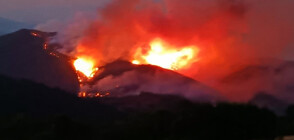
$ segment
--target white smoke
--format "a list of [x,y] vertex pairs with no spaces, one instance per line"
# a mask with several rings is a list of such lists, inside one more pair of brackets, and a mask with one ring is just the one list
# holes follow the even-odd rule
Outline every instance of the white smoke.
[[117,76],[110,75],[103,78],[99,80],[93,85],[86,85],[82,87],[81,91],[91,91],[96,90],[96,92],[102,91],[106,92],[110,92],[114,96],[118,96],[138,95],[142,92],[148,92],[160,94],[172,94],[184,97],[189,100],[198,101],[207,101],[211,102],[218,101],[222,99],[217,92],[210,88],[200,83],[188,78],[174,72],[168,71],[167,70],[163,71],[154,69],[154,73],[138,71],[137,70],[133,70],[125,72],[121,75]]

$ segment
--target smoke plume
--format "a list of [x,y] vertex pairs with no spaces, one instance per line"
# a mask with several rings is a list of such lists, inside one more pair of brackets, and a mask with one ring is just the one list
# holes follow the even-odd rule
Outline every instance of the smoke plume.
[[[294,1],[288,0],[245,0],[156,0],[114,0],[102,9],[98,9],[98,16],[89,20],[75,20],[60,31],[59,39],[64,45],[63,52],[74,56],[86,56],[94,60],[97,66],[102,66],[115,60],[120,59],[131,61],[138,47],[146,45],[155,38],[159,38],[177,46],[186,46],[193,45],[199,47],[198,60],[185,69],[179,69],[178,72],[185,75],[205,83],[218,89],[223,89],[218,82],[229,74],[242,68],[247,65],[260,63],[259,59],[270,58],[283,58],[284,50],[288,50],[292,47],[294,35],[294,16],[290,15],[294,12]],[[232,95],[227,94],[228,97]]]

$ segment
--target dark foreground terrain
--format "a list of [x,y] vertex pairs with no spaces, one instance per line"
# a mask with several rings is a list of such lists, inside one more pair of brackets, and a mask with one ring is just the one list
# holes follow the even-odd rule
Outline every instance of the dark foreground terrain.
[[285,116],[278,116],[266,109],[260,109],[254,106],[243,104],[238,104],[220,103],[215,105],[207,104],[196,104],[175,96],[159,95],[148,93],[144,93],[138,96],[132,96],[120,98],[83,99],[57,89],[53,89],[30,81],[22,80],[14,80],[0,75],[0,84],[1,88],[0,95],[0,126],[0,140],[51,140],[55,139],[66,140],[79,140],[98,139],[102,140],[113,139],[137,139],[147,140],[151,139],[166,140],[189,139],[212,140],[227,139],[242,140],[261,139],[268,140],[273,139],[279,136],[294,135],[294,106],[288,108]]

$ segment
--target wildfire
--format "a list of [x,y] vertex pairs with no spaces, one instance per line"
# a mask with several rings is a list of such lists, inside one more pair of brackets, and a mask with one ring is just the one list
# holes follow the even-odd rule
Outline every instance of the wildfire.
[[[133,56],[134,59],[130,60],[133,64],[150,64],[159,66],[163,68],[174,70],[178,70],[188,66],[197,60],[197,56],[199,49],[195,46],[175,46],[168,43],[158,38],[152,40],[147,47],[148,48],[139,46],[136,50]],[[76,70],[82,74],[78,74],[78,79],[80,83],[80,91],[78,96],[84,98],[92,98],[110,96],[110,92],[98,91],[99,92],[87,91],[83,88],[87,83],[94,75],[97,71],[99,69],[95,67],[96,62],[92,59],[88,58],[95,58],[96,53],[89,53],[87,57],[79,56],[77,58],[73,63]],[[87,46],[80,46],[80,49],[87,49]]]
[[97,70],[99,69],[94,67],[94,62],[92,60],[83,58],[79,58],[74,61],[74,66],[76,70],[82,73],[89,78],[92,78]]
[[181,49],[176,49],[177,47],[172,46],[164,42],[160,39],[153,39],[155,40],[151,41],[149,50],[144,55],[144,50],[140,46],[137,50],[135,56],[135,60],[132,61],[133,64],[150,64],[159,66],[163,68],[174,70],[177,70],[184,67],[193,62],[196,61],[195,56],[199,51],[199,49],[195,46],[191,46],[181,47]]
[[40,35],[34,32],[31,32],[31,35],[37,37],[41,36]]
[[133,60],[132,63],[137,65],[141,63],[137,60]]
[[98,68],[95,68],[94,65],[95,64],[93,60],[84,58],[79,58],[75,60],[73,64],[74,64],[75,69],[80,72],[87,77],[80,77],[78,74],[78,79],[80,83],[80,92],[78,93],[78,97],[85,98],[95,98],[109,96],[110,94],[109,92],[103,93],[98,93],[100,92],[95,93],[91,93],[86,91],[83,91],[82,88],[89,78],[90,80],[98,70]]
[[91,93],[81,92],[78,94],[78,97],[87,98],[96,98],[109,96],[110,94],[111,93],[107,92],[103,94],[99,93],[100,92],[95,93]]

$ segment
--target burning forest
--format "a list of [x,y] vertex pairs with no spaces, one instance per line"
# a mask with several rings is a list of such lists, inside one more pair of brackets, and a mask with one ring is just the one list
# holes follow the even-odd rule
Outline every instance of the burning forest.
[[[97,8],[95,12],[88,13],[78,12],[74,16],[63,21],[55,20],[40,23],[33,29],[23,29],[0,37],[0,84],[3,89],[0,99],[0,106],[8,106],[2,110],[4,115],[14,116],[3,119],[9,123],[1,129],[10,133],[7,127],[16,128],[14,118],[29,122],[35,117],[41,120],[32,120],[32,127],[40,128],[40,132],[24,131],[34,139],[44,138],[49,135],[54,139],[96,139],[98,134],[100,139],[118,139],[118,135],[124,138],[145,139],[249,139],[287,139],[294,135],[293,117],[294,95],[294,45],[294,19],[292,15],[294,7],[294,2],[287,0],[275,1],[243,0],[109,0],[101,7]],[[20,137],[15,135],[14,139],[28,138],[25,134]],[[29,128],[31,124],[22,123],[24,128]],[[22,114],[29,118],[15,116],[16,113]],[[7,134],[2,137],[7,139],[11,136]],[[70,130],[66,134],[65,129]],[[66,115],[60,117],[55,115]]]
[[[275,65],[284,65],[282,60],[286,50],[290,50],[294,31],[292,27],[293,19],[282,15],[290,12],[291,6],[285,2],[278,2],[272,1],[261,6],[255,1],[227,0],[197,1],[191,1],[179,2],[174,0],[156,1],[148,1],[132,0],[122,1],[114,0],[98,11],[96,18],[87,19],[86,17],[77,16],[72,22],[59,26],[51,23],[39,25],[37,28],[42,30],[51,29],[59,32],[53,42],[57,42],[62,45],[57,51],[76,59],[74,65],[79,74],[79,81],[92,81],[86,87],[95,86],[95,82],[90,79],[95,79],[95,75],[99,75],[103,70],[99,71],[101,67],[118,60],[126,61],[136,65],[154,65],[166,69],[174,71],[180,74],[201,82],[218,91],[219,95],[231,101],[246,102],[252,98],[259,92],[268,92],[266,84],[267,80],[264,81],[260,80],[259,87],[254,84],[249,85],[250,92],[243,92],[243,87],[238,90],[235,85],[229,85],[223,82],[227,76],[249,66],[266,65],[272,62]],[[267,26],[263,25],[264,21],[268,21]],[[263,32],[270,29],[271,33]],[[278,12],[271,12],[274,8]],[[285,6],[284,10],[279,10]],[[235,88],[233,93],[231,88]],[[269,93],[272,94],[281,94],[279,93]],[[279,28],[275,26],[280,24]],[[121,80],[121,82],[129,82]]]

